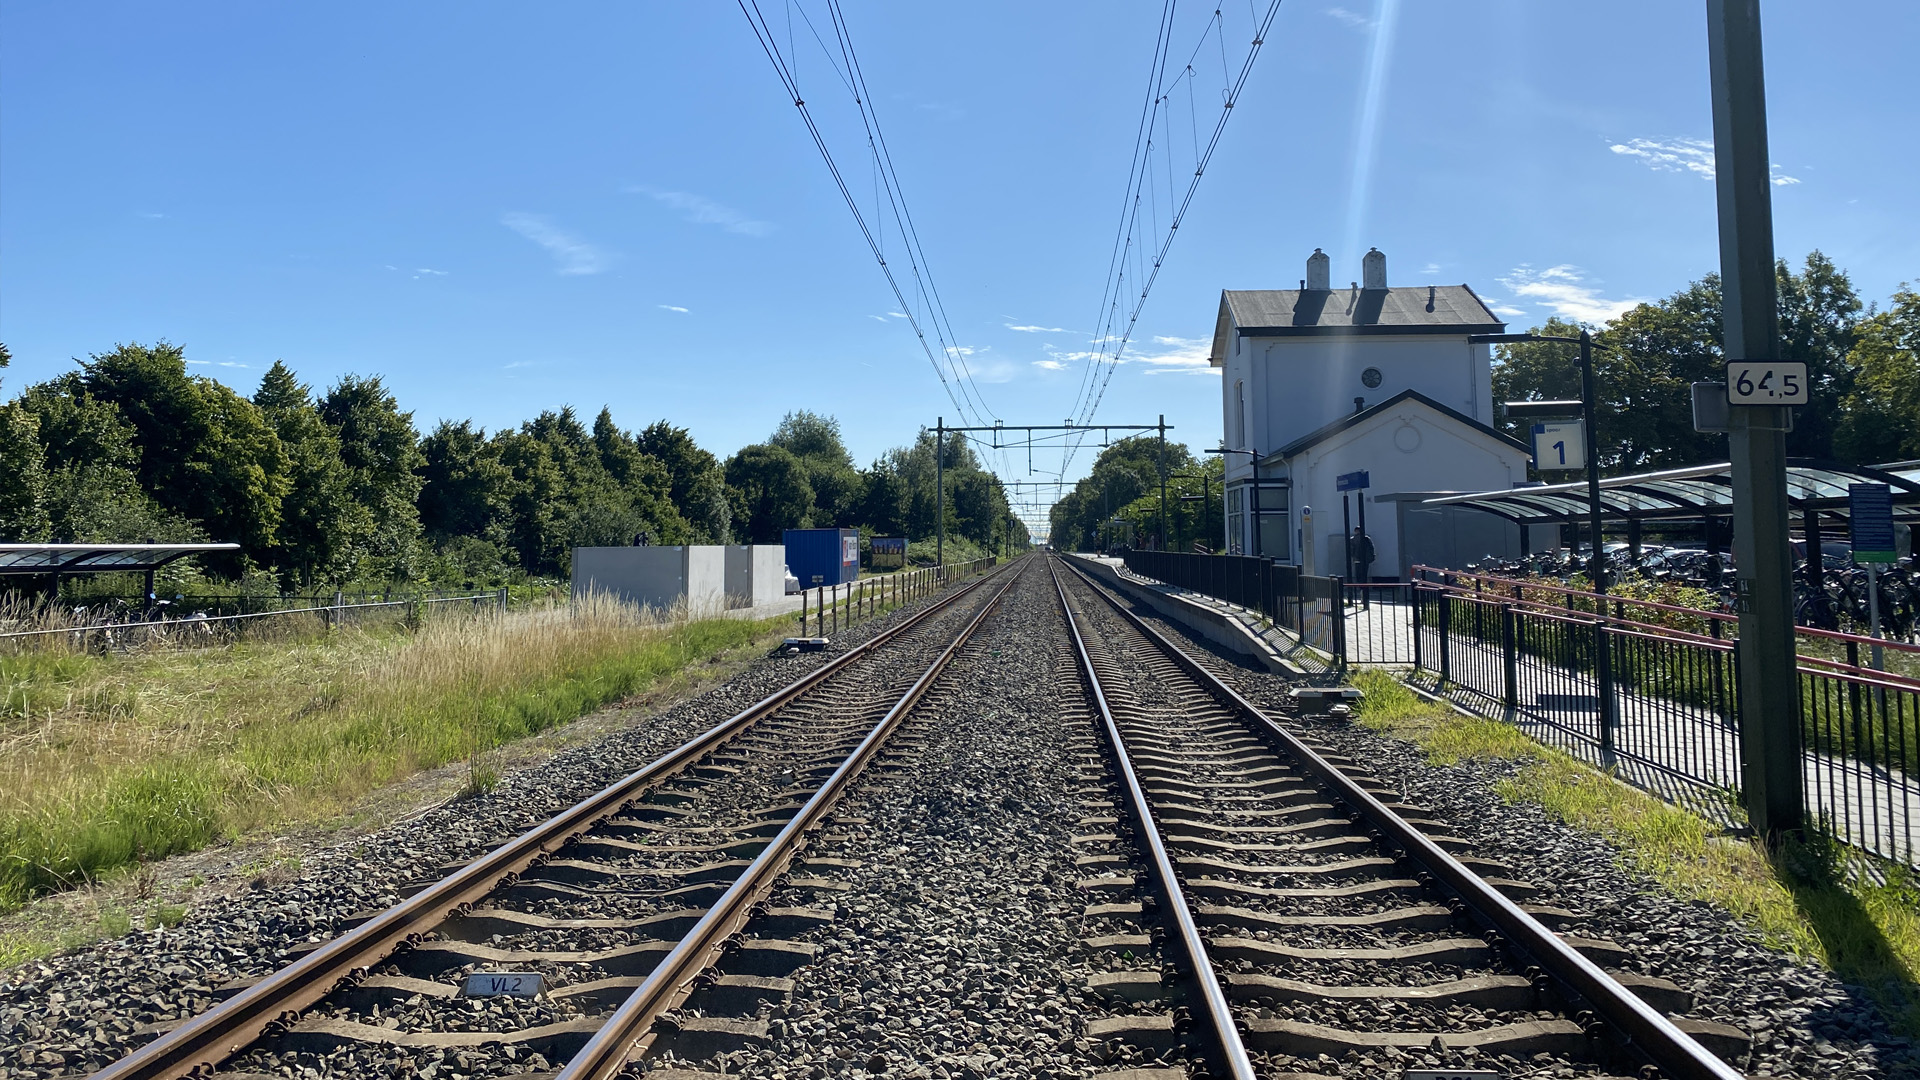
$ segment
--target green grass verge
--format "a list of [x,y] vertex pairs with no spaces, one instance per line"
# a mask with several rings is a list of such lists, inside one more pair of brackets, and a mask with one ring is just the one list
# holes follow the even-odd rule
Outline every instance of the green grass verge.
[[289,822],[322,820],[378,786],[451,762],[474,761],[470,788],[489,786],[484,755],[493,748],[550,729],[633,695],[699,662],[789,628],[792,620],[703,619],[668,627],[643,625],[615,613],[548,607],[510,613],[459,614],[431,620],[417,631],[343,632],[309,641],[179,652],[100,656],[47,654],[0,657],[0,890],[0,911],[13,910],[37,895],[85,884],[121,867],[201,848],[217,840]]
[[1674,896],[1711,902],[1732,913],[1771,945],[1827,965],[1841,977],[1868,990],[1901,1035],[1920,1038],[1920,883],[1904,866],[1875,864],[1887,883],[1875,884],[1864,872],[1863,856],[1825,842],[1796,843],[1776,850],[1728,835],[1714,823],[1631,787],[1564,754],[1535,742],[1514,726],[1489,718],[1469,717],[1420,697],[1388,673],[1362,670],[1351,680],[1366,693],[1356,715],[1365,727],[1418,744],[1436,765],[1475,759],[1511,760],[1523,763],[1514,775],[1497,783],[1496,791],[1510,802],[1539,804],[1554,819],[1601,834],[1619,849],[1624,865],[1649,877]]

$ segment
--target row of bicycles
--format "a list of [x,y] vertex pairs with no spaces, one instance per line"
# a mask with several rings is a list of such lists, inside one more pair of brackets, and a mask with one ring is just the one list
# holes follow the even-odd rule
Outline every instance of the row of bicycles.
[[[1795,542],[1797,560],[1793,573],[1795,621],[1807,627],[1868,634],[1874,608],[1878,608],[1880,636],[1897,641],[1920,641],[1920,563],[1910,556],[1890,565],[1855,564],[1843,545],[1824,544],[1817,575],[1806,556],[1804,543]],[[1733,612],[1736,588],[1731,554],[1698,548],[1645,545],[1636,556],[1627,544],[1608,544],[1602,549],[1608,586],[1636,579],[1690,587],[1705,593],[1711,610]],[[1505,577],[1551,578],[1566,583],[1589,576],[1589,554],[1584,550],[1563,549],[1513,558],[1487,558],[1466,568],[1472,572]]]

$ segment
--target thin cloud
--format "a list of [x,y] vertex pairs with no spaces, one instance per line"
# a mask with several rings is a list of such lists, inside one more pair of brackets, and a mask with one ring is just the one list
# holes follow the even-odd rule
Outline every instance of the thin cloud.
[[1032,361],[1032,365],[1048,371],[1057,371],[1066,369],[1069,365],[1064,359],[1048,359]]
[[[1691,138],[1654,139],[1635,138],[1623,143],[1611,144],[1608,149],[1616,154],[1637,159],[1654,171],[1688,172],[1707,180],[1714,180],[1717,174],[1714,147],[1711,141]],[[1801,179],[1782,173],[1779,165],[1771,165],[1771,183],[1775,186],[1788,186],[1802,183]]]
[[447,276],[449,272],[442,270],[427,268],[417,268],[414,272],[414,277],[417,279],[422,276]]
[[1210,364],[1211,341],[1207,339],[1194,339],[1166,336],[1156,336],[1151,340],[1163,349],[1157,352],[1140,351],[1122,358],[1123,363],[1145,365],[1145,375],[1178,374],[1207,374],[1217,372]]
[[611,261],[609,256],[593,245],[560,229],[544,216],[526,213],[513,212],[503,216],[502,223],[547,250],[557,263],[557,272],[564,275],[587,275],[603,272]]
[[659,304],[658,307],[665,310],[677,313],[688,313],[689,309],[685,307],[681,306],[665,304]]
[[1438,263],[1430,262],[1423,266],[1419,273],[1426,275],[1436,275],[1440,273],[1442,268]]
[[138,215],[143,218],[155,220],[167,218],[168,214],[156,212],[143,212]]
[[886,314],[894,318],[905,319],[910,317],[905,313],[890,311]]
[[1608,146],[1613,153],[1638,159],[1648,167],[1657,171],[1690,172],[1709,180],[1715,177],[1714,147],[1710,141],[1688,138],[1662,140],[1637,138],[1627,142]]
[[[1644,298],[1607,299],[1588,283],[1585,274],[1576,266],[1563,264],[1538,271],[1523,263],[1508,275],[1497,279],[1516,296],[1546,308],[1556,315],[1584,324],[1604,323],[1645,302]],[[1507,310],[1495,310],[1500,314],[1508,314]],[[1525,314],[1509,308],[1515,314]]]
[[1365,16],[1342,7],[1335,6],[1325,9],[1325,14],[1346,26],[1356,30],[1366,31],[1374,28],[1375,22]]
[[718,225],[726,232],[755,237],[767,235],[775,228],[771,223],[753,219],[741,212],[698,195],[684,192],[659,190],[643,186],[637,186],[627,189],[632,193],[643,194],[681,213],[684,219],[692,223]]
[[1076,333],[1066,328],[1041,326],[1037,325],[1018,325],[1011,323],[1006,323],[1006,328],[1014,331],[1028,333]]

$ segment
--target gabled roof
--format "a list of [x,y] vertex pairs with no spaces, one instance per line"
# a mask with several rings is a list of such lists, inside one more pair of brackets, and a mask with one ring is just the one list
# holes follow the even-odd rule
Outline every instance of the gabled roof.
[[1285,445],[1269,456],[1267,460],[1288,459],[1346,429],[1362,423],[1409,400],[1415,401],[1451,420],[1501,442],[1524,453],[1531,453],[1531,448],[1521,441],[1436,401],[1417,391],[1409,389],[1368,408],[1342,417]]
[[1210,362],[1215,366],[1223,365],[1229,344],[1228,334],[1236,329],[1242,336],[1288,336],[1464,334],[1504,332],[1505,326],[1466,284],[1375,289],[1223,291]]

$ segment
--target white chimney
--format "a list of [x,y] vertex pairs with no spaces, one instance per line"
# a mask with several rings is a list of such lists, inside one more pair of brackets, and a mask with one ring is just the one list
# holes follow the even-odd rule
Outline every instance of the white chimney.
[[1385,256],[1376,248],[1370,248],[1369,252],[1363,257],[1362,264],[1363,275],[1362,280],[1363,288],[1370,290],[1383,290],[1387,288],[1386,263]]
[[1318,290],[1325,291],[1330,289],[1330,259],[1317,247],[1307,261],[1307,275],[1305,285],[1306,290]]

